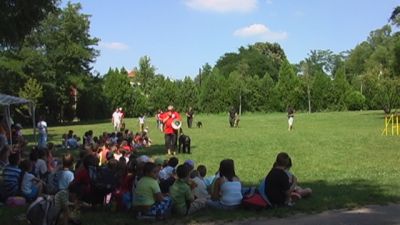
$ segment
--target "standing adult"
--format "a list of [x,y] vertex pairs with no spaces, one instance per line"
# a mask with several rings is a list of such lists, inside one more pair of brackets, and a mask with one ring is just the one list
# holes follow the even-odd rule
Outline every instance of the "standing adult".
[[155,115],[156,120],[157,128],[158,129],[162,132],[163,132],[163,125],[161,120],[160,117],[163,113],[163,112],[160,108],[157,112],[156,117]]
[[293,130],[294,116],[294,110],[290,105],[288,108],[288,129],[289,131]]
[[119,108],[120,120],[120,121],[121,126],[124,122],[125,114],[125,112],[124,112],[122,107]]
[[119,108],[117,108],[112,115],[112,121],[114,128],[115,131],[119,132],[120,130],[121,124],[121,120],[122,114],[120,112]]
[[144,132],[145,120],[145,116],[146,115],[142,114],[138,117],[139,124],[139,128],[140,132]]
[[194,112],[192,108],[193,107],[189,107],[188,111],[186,113],[187,118],[187,122],[188,128],[192,128],[192,124],[194,116]]
[[37,127],[39,135],[38,146],[40,148],[46,148],[47,146],[47,138],[48,130],[46,121],[44,120],[44,116],[40,116],[39,118],[39,122],[37,123]]
[[235,123],[236,111],[234,107],[232,105],[228,113],[229,117],[229,121],[230,127],[234,127]]
[[177,132],[179,131],[173,128],[173,123],[176,120],[180,121],[181,117],[179,113],[175,111],[173,106],[169,105],[167,109],[168,109],[168,111],[160,115],[161,120],[164,125],[165,143],[166,150],[169,155],[171,154],[175,155],[176,153]]

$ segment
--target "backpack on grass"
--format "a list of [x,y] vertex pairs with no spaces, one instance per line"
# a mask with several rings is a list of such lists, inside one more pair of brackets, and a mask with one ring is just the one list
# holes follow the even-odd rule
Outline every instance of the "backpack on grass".
[[90,166],[89,169],[89,175],[91,182],[91,184],[95,191],[104,194],[108,194],[114,191],[117,185],[117,180],[113,171],[106,167],[96,167]]
[[48,194],[52,195],[56,194],[59,190],[59,185],[58,183],[61,176],[61,173],[64,171],[57,171],[55,172],[49,173],[46,180],[45,192]]
[[26,215],[27,220],[29,221],[31,225],[56,225],[59,214],[59,210],[56,209],[55,204],[55,200],[54,196],[47,195],[42,197],[38,197],[28,208]]
[[249,196],[245,196],[242,200],[242,206],[247,209],[251,209],[260,210],[269,207],[269,204],[264,199],[261,194],[256,191],[255,193]]

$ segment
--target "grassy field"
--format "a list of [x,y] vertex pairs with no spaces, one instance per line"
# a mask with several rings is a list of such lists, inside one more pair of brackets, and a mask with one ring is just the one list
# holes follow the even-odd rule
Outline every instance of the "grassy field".
[[[240,128],[228,128],[227,115],[198,115],[194,121],[201,120],[204,126],[200,128],[187,129],[184,123],[184,132],[192,138],[192,155],[177,155],[181,163],[188,158],[195,160],[196,165],[203,164],[207,166],[210,175],[217,170],[220,160],[227,158],[234,159],[236,172],[245,186],[257,186],[271,168],[277,154],[282,151],[289,153],[293,162],[292,172],[299,178],[302,187],[310,187],[314,190],[314,194],[311,198],[300,201],[291,209],[274,209],[257,212],[238,210],[234,212],[214,212],[207,210],[182,221],[184,223],[194,220],[223,219],[230,220],[258,216],[286,216],[293,213],[313,213],[335,208],[351,208],[369,204],[382,204],[400,201],[400,169],[399,165],[400,153],[400,136],[382,136],[381,132],[383,128],[383,113],[372,111],[363,112],[337,112],[308,114],[298,113],[295,118],[295,130],[290,133],[287,129],[287,119],[284,113],[262,114],[246,114],[241,117]],[[91,129],[98,135],[105,131],[109,131],[113,128],[108,120],[101,123],[71,126],[49,127],[50,140],[56,143],[60,143],[61,135],[71,129],[81,136],[87,130]],[[123,224],[133,224],[133,216],[128,213],[120,213],[111,217],[111,213],[90,212],[83,215],[84,224]],[[147,122],[154,145],[142,153],[152,156],[165,155],[163,144],[163,134],[155,129],[155,121],[151,119]],[[136,130],[138,126],[136,119],[127,119],[127,128]],[[14,210],[2,208],[0,210],[0,223],[4,224],[5,215]],[[27,134],[32,132],[28,130],[23,131]]]

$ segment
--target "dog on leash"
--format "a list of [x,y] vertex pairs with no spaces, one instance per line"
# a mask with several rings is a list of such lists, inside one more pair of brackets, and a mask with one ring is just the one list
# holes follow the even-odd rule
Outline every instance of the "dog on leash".
[[196,125],[198,129],[199,128],[202,128],[203,127],[203,123],[200,121],[198,121]]
[[180,153],[182,148],[182,153],[186,153],[191,154],[191,140],[189,136],[184,134],[181,128],[180,130],[180,135],[178,141],[178,153]]

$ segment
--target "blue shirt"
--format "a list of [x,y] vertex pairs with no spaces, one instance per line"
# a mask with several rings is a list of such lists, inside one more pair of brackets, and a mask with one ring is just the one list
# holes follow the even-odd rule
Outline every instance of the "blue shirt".
[[5,198],[16,195],[18,192],[20,184],[21,174],[22,173],[18,166],[14,165],[8,165],[4,168],[3,173],[3,183],[1,188],[2,190],[2,196]]
[[74,175],[71,171],[67,170],[63,170],[65,171],[59,171],[59,177],[58,186],[59,190],[64,190],[68,188],[69,184],[73,181],[74,177]]

